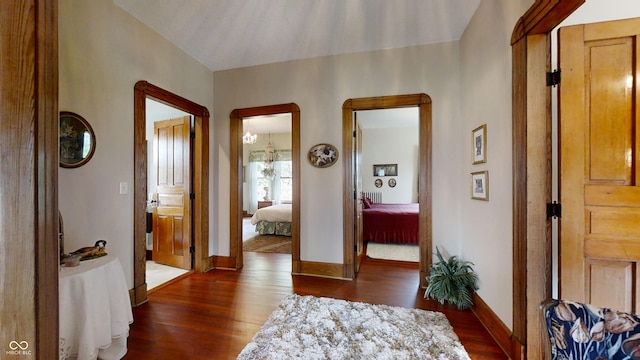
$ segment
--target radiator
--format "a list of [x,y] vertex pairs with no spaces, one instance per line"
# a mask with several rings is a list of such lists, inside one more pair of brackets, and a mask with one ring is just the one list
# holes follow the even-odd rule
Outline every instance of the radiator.
[[366,192],[362,192],[362,196],[367,197],[372,200],[373,203],[382,203],[382,197],[383,193],[380,191],[364,191]]

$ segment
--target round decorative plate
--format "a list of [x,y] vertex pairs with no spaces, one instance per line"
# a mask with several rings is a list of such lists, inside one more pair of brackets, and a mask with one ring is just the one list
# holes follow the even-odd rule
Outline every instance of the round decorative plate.
[[332,165],[337,161],[338,157],[338,151],[336,147],[330,144],[322,143],[312,146],[308,153],[308,159],[311,164],[316,167],[321,168],[328,167]]

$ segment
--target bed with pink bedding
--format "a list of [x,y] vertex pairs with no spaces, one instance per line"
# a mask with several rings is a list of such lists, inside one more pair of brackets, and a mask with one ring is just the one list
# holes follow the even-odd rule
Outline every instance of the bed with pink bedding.
[[365,242],[368,241],[380,243],[419,244],[418,226],[419,222],[419,203],[393,204],[366,203],[363,207],[363,238]]

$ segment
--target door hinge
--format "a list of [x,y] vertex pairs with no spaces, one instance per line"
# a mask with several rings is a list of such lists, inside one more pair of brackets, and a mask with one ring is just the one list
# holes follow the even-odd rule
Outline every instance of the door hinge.
[[189,196],[190,200],[194,200],[195,198],[195,193],[190,193]]
[[561,69],[557,69],[552,72],[547,72],[546,75],[546,85],[555,87],[556,85],[560,84],[561,80]]
[[548,203],[546,204],[547,208],[546,213],[547,211],[547,217],[548,219],[553,218],[561,218],[562,212],[562,208],[561,204],[557,203],[555,200],[553,203]]
[[356,200],[357,200],[357,195],[355,190],[353,193],[353,199]]
[[357,252],[358,250],[357,245],[354,245],[354,252]]
[[353,137],[356,138],[357,137],[357,133],[354,129],[353,133]]
[[190,137],[193,139],[195,139],[196,135],[194,130],[191,130],[190,133]]
[[196,253],[195,252],[195,248],[194,246],[190,246],[189,248],[189,252],[192,254]]

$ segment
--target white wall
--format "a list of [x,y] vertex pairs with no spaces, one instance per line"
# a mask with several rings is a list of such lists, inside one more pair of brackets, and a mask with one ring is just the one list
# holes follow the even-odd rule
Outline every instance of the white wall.
[[[516,22],[532,4],[531,0],[502,1],[498,0],[483,0],[475,13],[460,42],[461,52],[461,96],[457,100],[462,108],[462,123],[457,135],[462,148],[462,157],[453,160],[460,164],[458,176],[464,181],[455,183],[461,196],[451,200],[457,202],[461,210],[458,219],[460,230],[459,248],[445,245],[446,250],[474,263],[480,279],[478,294],[508,327],[512,326],[512,153],[512,83],[511,79],[512,59],[510,40]],[[487,163],[472,166],[472,152],[471,131],[482,124],[487,124]],[[489,170],[489,201],[474,200],[470,198],[470,172]],[[442,239],[435,239],[436,246]]]
[[[144,80],[207,107],[211,112],[213,97],[212,72],[108,0],[59,0],[59,105],[61,111],[71,111],[80,114],[92,125],[97,137],[95,154],[87,164],[77,169],[59,169],[59,204],[65,226],[65,246],[67,251],[92,244],[98,239],[107,239],[107,252],[118,257],[123,266],[129,288],[133,287],[133,91],[136,81]],[[128,182],[129,194],[119,195],[119,182]]]
[[[331,143],[341,150],[342,138],[342,104],[350,98],[421,93],[427,93],[433,99],[433,166],[435,175],[433,207],[440,209],[434,216],[433,237],[454,244],[452,248],[458,248],[459,217],[456,199],[460,196],[460,171],[452,160],[461,158],[459,86],[459,50],[457,41],[432,45],[302,60],[216,72],[214,74],[214,142],[212,158],[219,163],[219,176],[213,179],[219,196],[210,210],[215,220],[211,224],[211,230],[216,231],[217,242],[211,247],[214,254],[229,255],[229,210],[229,114],[233,109],[294,102],[301,108],[301,152],[304,157],[310,147],[319,143]],[[308,261],[343,263],[342,185],[343,177],[341,159],[348,154],[340,154],[338,164],[327,168],[315,168],[306,161],[301,161],[301,259]]]
[[[379,191],[383,193],[383,203],[414,203],[418,201],[417,182],[418,173],[417,169],[419,152],[419,133],[417,127],[405,127],[401,128],[385,128],[363,129],[362,134],[362,191]],[[390,176],[380,177],[373,174],[373,164],[397,164],[398,176]],[[381,179],[383,183],[382,187],[378,188],[374,185],[376,179]],[[397,182],[395,187],[389,187],[389,179],[393,179]]]

